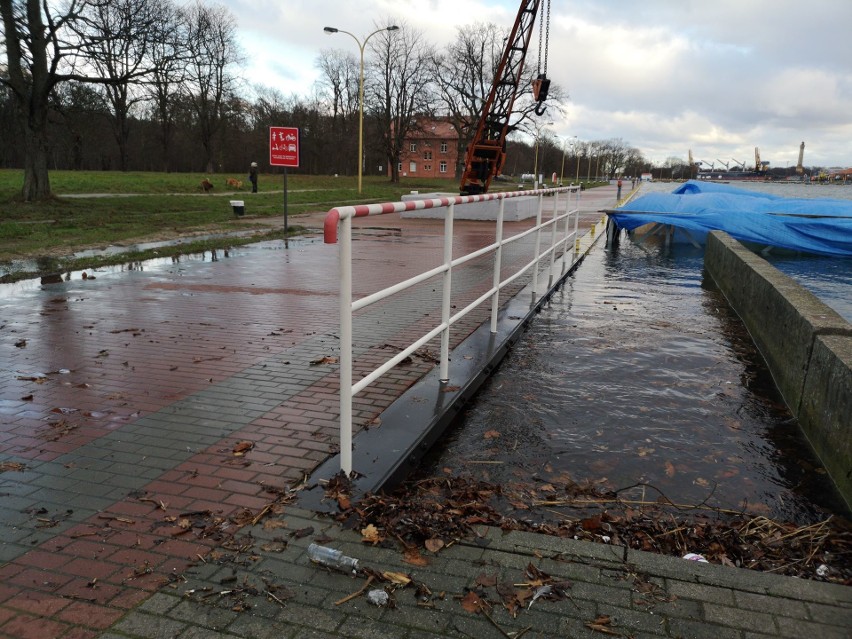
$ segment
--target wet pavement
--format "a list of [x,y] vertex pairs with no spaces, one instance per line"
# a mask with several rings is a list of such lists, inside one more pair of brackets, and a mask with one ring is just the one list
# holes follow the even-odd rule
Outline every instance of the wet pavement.
[[[363,546],[357,536],[289,503],[290,489],[337,449],[337,247],[323,245],[319,234],[288,242],[270,242],[238,248],[214,261],[163,264],[131,271],[87,273],[87,277],[25,290],[0,300],[0,563],[0,637],[378,637],[502,636],[523,630],[526,616],[511,620],[495,609],[493,619],[463,610],[456,599],[480,572],[497,571],[507,577],[531,563],[585,585],[557,606],[545,599],[530,608],[528,637],[579,636],[597,631],[587,626],[614,605],[611,627],[626,636],[703,637],[846,636],[852,602],[848,589],[625,551],[536,536],[483,531],[484,544],[463,542],[432,559],[432,590],[446,595],[431,607],[399,591],[397,609],[367,607],[362,597],[336,606],[342,595],[359,589],[363,581],[310,566],[303,551],[311,540],[345,544],[366,563],[412,572],[396,551]],[[441,223],[387,216],[356,219],[355,297],[361,296],[441,262]],[[354,342],[363,360],[372,362],[402,342],[413,317],[434,311],[428,296],[364,319]],[[426,355],[396,369],[357,398],[354,414],[357,426],[380,423],[381,413],[435,365]],[[491,223],[459,221],[455,224],[457,246],[469,249],[492,241]],[[585,193],[582,228],[588,228],[615,199],[614,186]],[[636,600],[650,589],[672,599],[654,610]],[[456,345],[484,319],[484,311],[453,331]],[[463,277],[469,297],[491,282]],[[321,215],[298,223],[320,227]],[[250,601],[234,602],[234,592]]]

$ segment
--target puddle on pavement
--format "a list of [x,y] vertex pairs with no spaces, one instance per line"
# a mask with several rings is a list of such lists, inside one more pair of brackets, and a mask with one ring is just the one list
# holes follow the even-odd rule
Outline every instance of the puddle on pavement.
[[[155,271],[159,269],[177,268],[195,263],[212,262],[239,256],[258,248],[267,248],[277,245],[283,247],[283,243],[279,241],[266,241],[255,244],[236,247],[208,250],[200,252],[136,261],[131,261],[119,264],[75,271],[63,272],[54,279],[38,278],[28,279],[10,283],[0,283],[0,299],[12,297],[20,293],[68,281],[101,277],[136,271]],[[37,270],[38,264],[34,260],[28,265],[16,262],[14,270]]]
[[[666,257],[658,246],[638,247],[626,239],[614,254],[598,245],[540,314],[433,453],[417,477],[447,475],[471,476],[498,484],[513,482],[600,482],[601,487],[616,489],[640,483],[653,485],[674,502],[737,509],[804,524],[820,519],[827,512],[848,516],[846,508],[782,400],[746,330],[711,282],[702,282],[703,252],[679,245]],[[632,496],[654,501],[660,494],[647,487],[641,496],[633,489]]]

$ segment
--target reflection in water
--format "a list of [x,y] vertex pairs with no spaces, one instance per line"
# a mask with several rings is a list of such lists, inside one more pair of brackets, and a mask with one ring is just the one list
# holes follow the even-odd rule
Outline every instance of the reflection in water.
[[455,429],[424,470],[425,474],[462,473],[495,482],[525,481],[533,477],[552,482],[591,480],[613,489],[644,482],[654,485],[675,503],[688,504],[706,503],[723,508],[746,508],[752,512],[802,522],[814,520],[820,511],[845,512],[843,505],[784,404],[747,332],[714,285],[702,281],[703,251],[679,245],[666,255],[656,247],[623,241],[619,251],[609,253],[598,245],[532,324],[527,333],[473,401]]

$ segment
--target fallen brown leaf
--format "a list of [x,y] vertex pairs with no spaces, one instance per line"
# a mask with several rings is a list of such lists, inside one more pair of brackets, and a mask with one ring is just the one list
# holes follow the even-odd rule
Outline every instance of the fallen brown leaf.
[[233,450],[234,456],[243,456],[247,452],[251,450],[254,446],[253,442],[247,441],[240,441],[234,446]]
[[445,545],[444,540],[438,539],[433,538],[425,540],[424,544],[425,548],[431,552],[436,553],[440,551]]
[[361,530],[362,538],[362,542],[375,544],[380,542],[382,539],[378,529],[372,524],[368,525],[368,526]]
[[462,606],[467,612],[474,613],[478,613],[482,605],[482,601],[478,595],[474,591],[470,591],[460,602]]
[[418,548],[414,547],[407,547],[403,554],[403,562],[420,567],[428,566],[430,562],[426,557],[422,556]]

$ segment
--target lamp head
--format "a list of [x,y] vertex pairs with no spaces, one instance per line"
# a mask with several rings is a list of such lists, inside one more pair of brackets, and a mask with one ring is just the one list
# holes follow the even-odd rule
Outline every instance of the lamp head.
[[336,28],[327,26],[322,30],[327,34],[333,34],[338,32],[339,30]]
[[386,28],[387,31],[394,31],[399,30],[399,27],[396,25],[391,25]]

